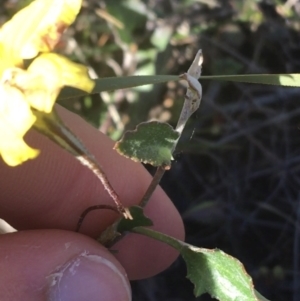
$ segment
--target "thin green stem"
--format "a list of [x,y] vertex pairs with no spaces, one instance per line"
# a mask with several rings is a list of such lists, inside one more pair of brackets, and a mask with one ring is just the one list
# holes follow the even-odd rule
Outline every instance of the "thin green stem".
[[185,245],[185,243],[170,236],[154,230],[144,227],[135,227],[130,231],[136,233],[149,237],[167,244],[174,248],[180,252]]

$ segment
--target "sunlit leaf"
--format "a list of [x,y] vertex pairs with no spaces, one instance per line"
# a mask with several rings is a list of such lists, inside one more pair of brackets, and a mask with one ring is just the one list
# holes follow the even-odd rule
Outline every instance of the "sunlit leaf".
[[106,5],[107,12],[111,15],[116,19],[117,19],[119,23],[126,25],[121,28],[116,26],[116,30],[119,38],[125,43],[129,45],[134,43],[134,31],[143,27],[147,20],[146,16],[138,9],[141,6],[148,7],[140,1],[135,1],[134,5],[131,7],[127,4],[131,1],[108,1]]
[[24,99],[24,95],[19,90],[8,85],[2,84],[0,88],[0,153],[2,158],[8,165],[13,166],[20,164],[29,159],[33,159],[38,155],[39,151],[30,147],[24,142],[23,137],[30,127],[32,126],[36,119],[32,113],[29,105]]
[[[109,91],[134,87],[151,84],[156,84],[179,80],[179,76],[167,75],[157,75],[153,76],[138,76],[118,77],[114,77],[102,78],[94,79],[95,83],[95,86],[91,94],[95,94],[104,91]],[[67,87],[60,92],[58,99],[63,99],[82,96],[89,94],[80,90]]]
[[281,86],[294,87],[300,87],[300,74],[252,74],[250,75],[227,75],[217,76],[219,75],[213,76],[201,76],[201,80],[211,80],[230,81],[248,83],[261,84]]
[[114,148],[122,155],[131,159],[134,161],[139,162],[148,163],[154,166],[161,166],[168,170],[171,166],[172,152],[174,147],[180,134],[172,128],[169,124],[156,121],[152,121],[150,122],[140,123],[135,130],[126,132],[121,140],[117,142]]
[[81,7],[82,0],[36,0],[20,11],[9,21],[4,24],[0,31],[0,42],[6,47],[6,53],[12,55],[14,58],[14,65],[20,65],[20,59],[30,59],[35,57],[40,52],[48,52],[52,50],[59,40],[64,30],[73,22]]
[[172,26],[162,23],[161,25],[157,24],[159,25],[155,26],[154,31],[151,37],[151,42],[159,51],[163,51],[166,49],[170,42],[171,36],[173,32]]

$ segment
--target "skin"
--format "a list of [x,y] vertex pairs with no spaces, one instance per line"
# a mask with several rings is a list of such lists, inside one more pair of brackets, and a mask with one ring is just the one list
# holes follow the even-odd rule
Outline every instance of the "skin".
[[[100,233],[118,217],[116,213],[106,210],[95,210],[84,221],[80,233],[74,233],[79,216],[87,207],[97,204],[114,204],[101,184],[91,172],[80,164],[77,160],[43,136],[33,130],[28,133],[25,139],[29,145],[41,150],[41,154],[35,159],[13,168],[0,161],[0,217],[20,231],[15,233],[0,235],[0,290],[1,300],[45,300],[47,283],[45,279],[59,266],[74,256],[86,252],[107,258],[115,264],[119,270],[131,280],[150,277],[166,269],[179,254],[169,246],[137,234],[130,234],[113,246],[113,253],[103,247],[94,240]],[[141,165],[119,155],[112,149],[114,142],[89,125],[79,117],[59,107],[59,114],[67,125],[95,156],[105,171],[108,178],[118,194],[124,206],[130,206],[138,203],[150,183],[151,177]],[[162,189],[158,186],[145,210],[145,214],[153,220],[155,229],[180,239],[184,239],[184,229],[180,215]]]

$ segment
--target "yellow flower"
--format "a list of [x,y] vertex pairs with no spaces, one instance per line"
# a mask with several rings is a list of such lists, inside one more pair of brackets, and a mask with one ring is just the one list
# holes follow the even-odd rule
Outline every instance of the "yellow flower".
[[24,98],[23,94],[19,90],[12,87],[10,85],[2,84],[0,88],[0,150],[3,160],[9,165],[14,166],[28,159],[36,157],[38,155],[38,151],[31,148],[23,141],[23,135],[28,131],[35,121],[35,117],[32,113],[29,105]]
[[[89,78],[86,67],[72,62],[66,58],[50,52],[58,42],[65,28],[73,22],[80,9],[82,0],[36,0],[18,13],[0,29],[0,155],[7,164],[13,166],[20,164],[28,159],[34,158],[38,155],[39,151],[31,148],[24,142],[23,137],[32,126],[36,120],[31,110],[32,108],[49,114],[60,91],[65,85],[72,86],[90,93],[94,86],[94,82]],[[34,59],[26,70],[24,67],[23,59]]]

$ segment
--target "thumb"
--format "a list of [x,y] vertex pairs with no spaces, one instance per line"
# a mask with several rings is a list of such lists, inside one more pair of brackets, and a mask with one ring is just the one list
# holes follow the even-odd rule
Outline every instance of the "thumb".
[[59,230],[33,230],[0,235],[0,281],[1,301],[13,300],[18,301],[40,301],[44,300],[53,301],[88,301],[109,301],[113,300],[126,301],[131,300],[131,293],[129,283],[124,270],[120,264],[109,251],[93,240],[80,234]]

